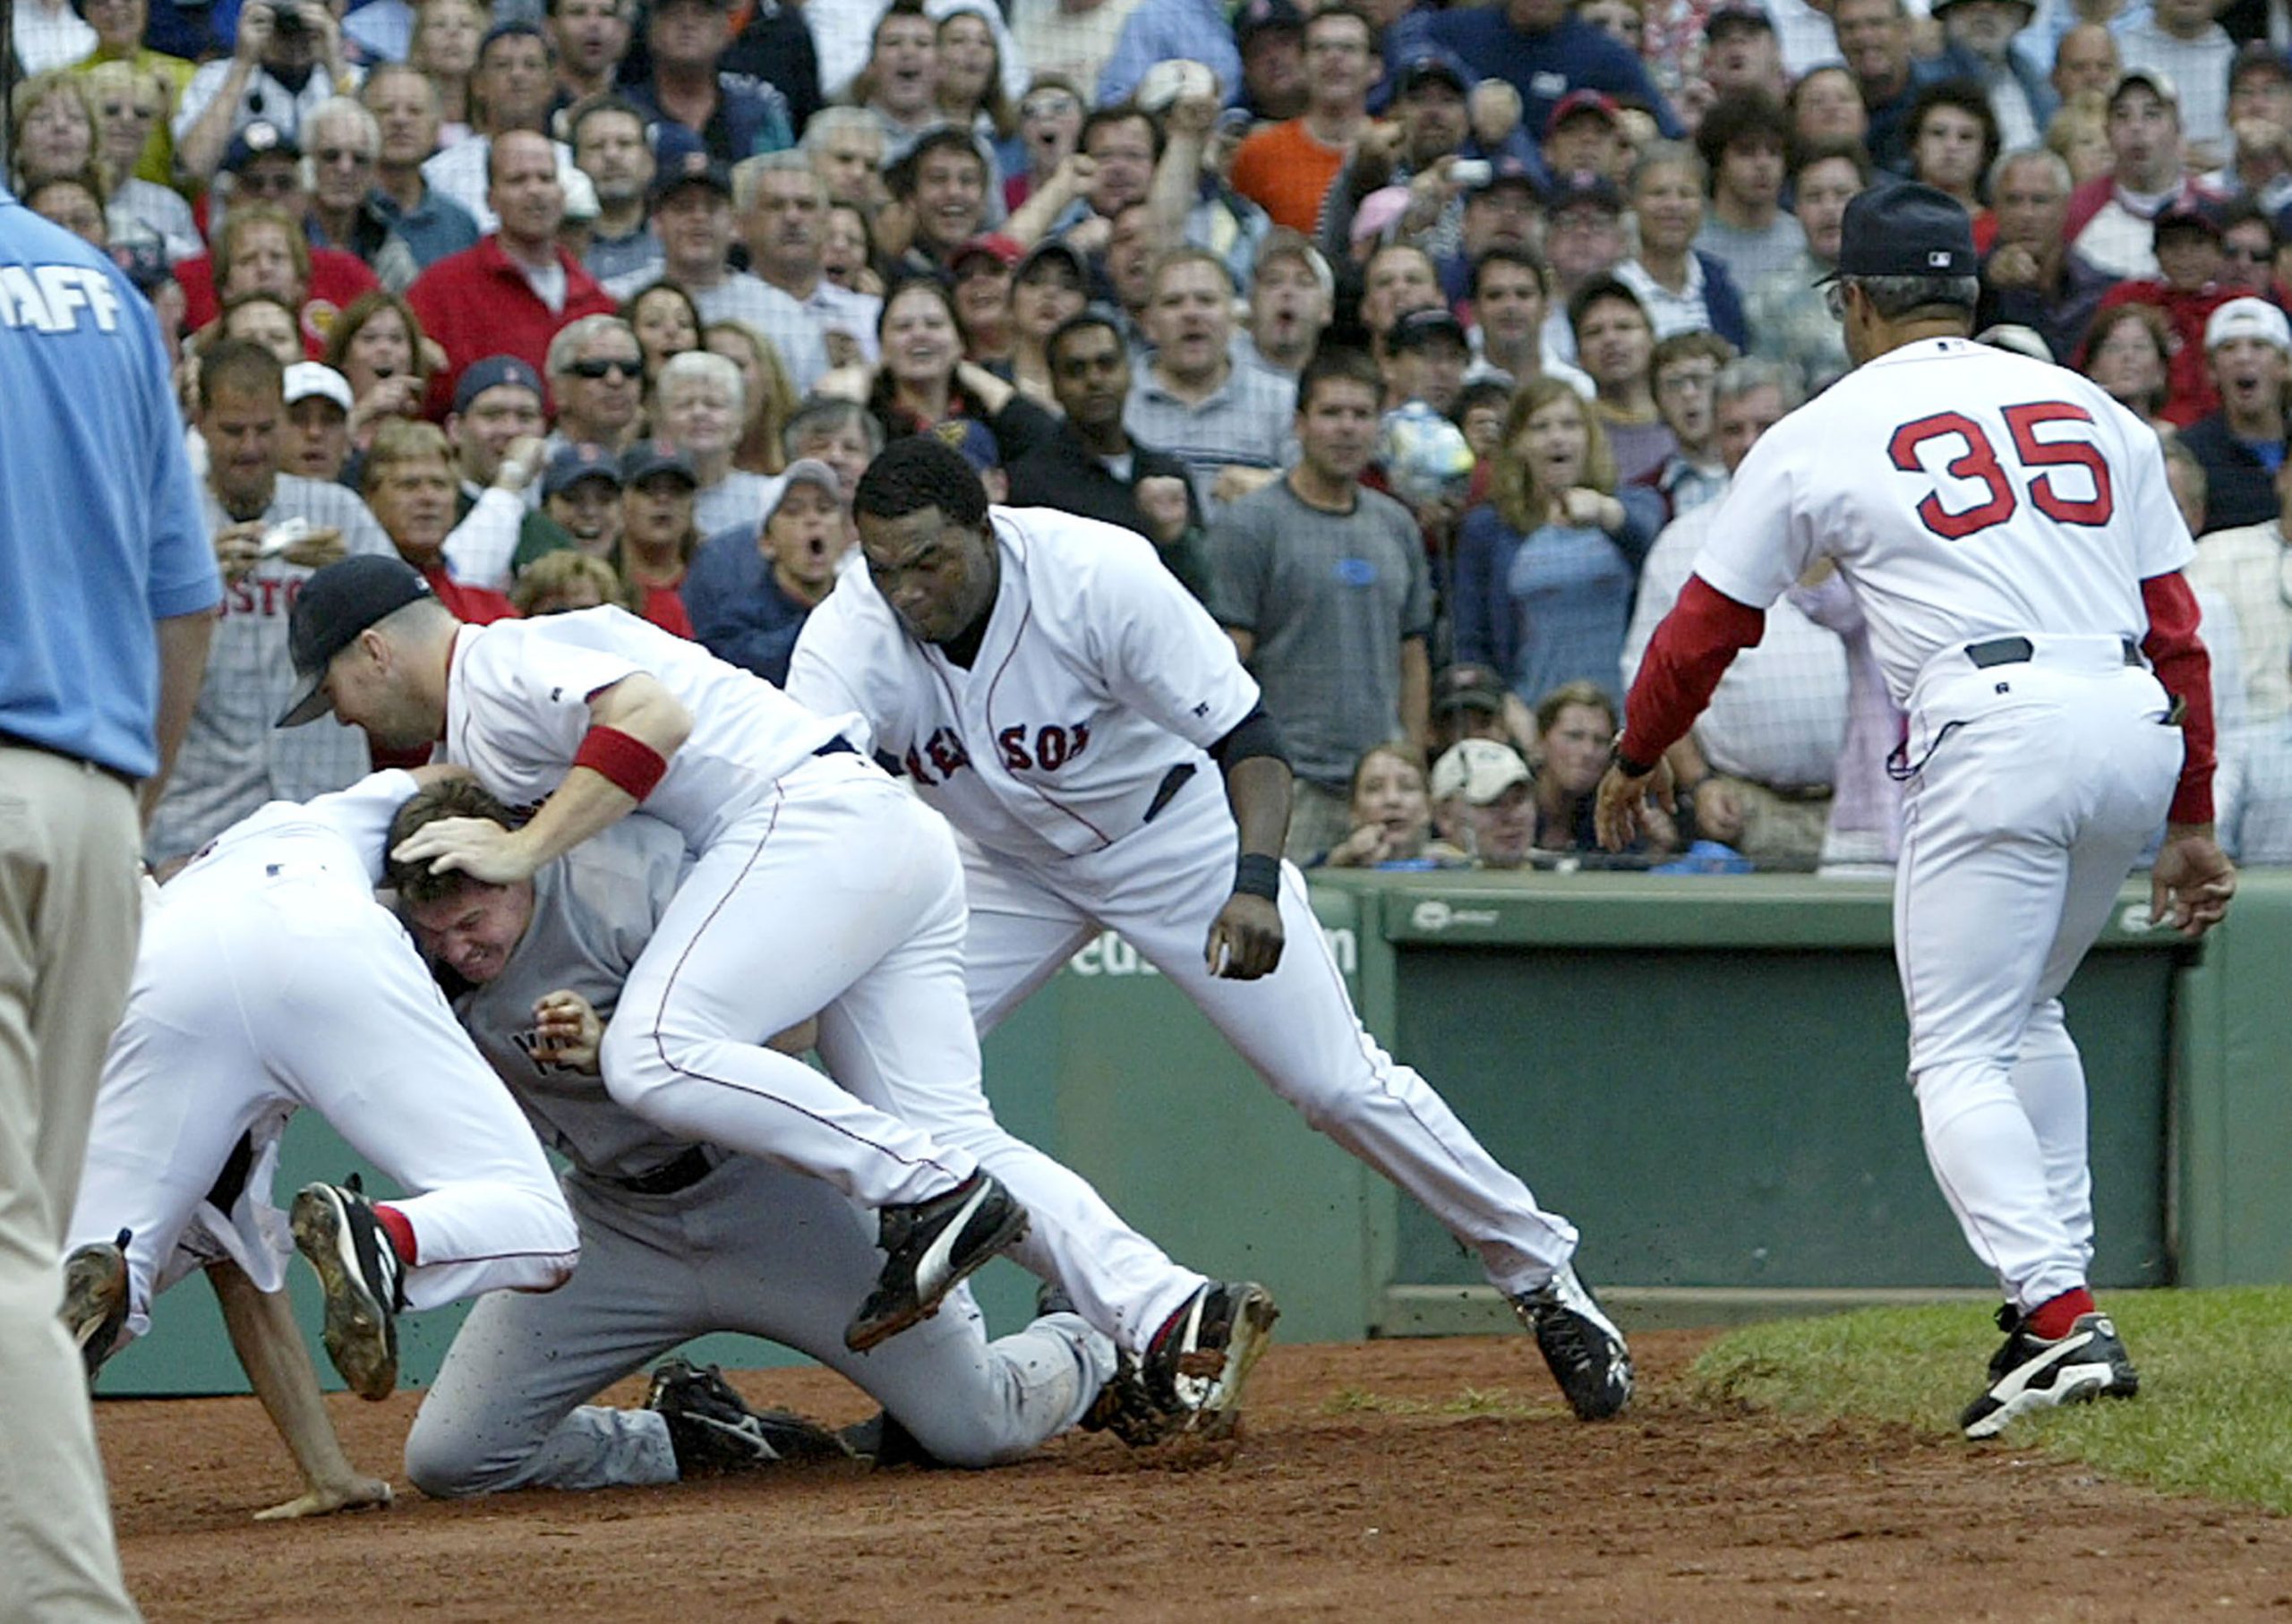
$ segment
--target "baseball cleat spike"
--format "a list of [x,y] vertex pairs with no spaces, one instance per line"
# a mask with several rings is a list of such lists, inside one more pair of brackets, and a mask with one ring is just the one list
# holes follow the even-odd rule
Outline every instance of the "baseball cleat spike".
[[396,1389],[398,1376],[397,1313],[404,1305],[402,1268],[355,1175],[343,1187],[320,1183],[306,1185],[296,1196],[290,1211],[290,1226],[296,1246],[318,1273],[324,1293],[323,1342],[335,1366],[350,1389],[370,1401],[386,1398]]

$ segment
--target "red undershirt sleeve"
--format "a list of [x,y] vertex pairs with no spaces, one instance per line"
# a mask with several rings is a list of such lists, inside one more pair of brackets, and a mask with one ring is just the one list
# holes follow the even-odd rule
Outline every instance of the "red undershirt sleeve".
[[1626,705],[1627,724],[1618,752],[1629,763],[1652,767],[1668,748],[1684,735],[1706,705],[1732,661],[1741,649],[1757,645],[1764,632],[1764,611],[1722,594],[1698,576],[1690,576],[1674,607],[1658,627],[1646,652]]
[[2200,608],[2184,576],[2178,571],[2143,579],[2141,590],[2150,626],[2142,645],[2164,688],[2177,703],[2185,744],[2184,765],[2168,817],[2175,824],[2210,824],[2214,817],[2211,786],[2216,765],[2214,714],[2209,655],[2198,634]]

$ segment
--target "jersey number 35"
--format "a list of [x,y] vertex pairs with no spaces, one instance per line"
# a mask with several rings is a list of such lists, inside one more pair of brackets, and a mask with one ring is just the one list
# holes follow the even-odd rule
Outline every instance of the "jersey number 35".
[[[2070,402],[2052,401],[2009,406],[2003,410],[2031,502],[2043,515],[2063,524],[2092,526],[2108,524],[2115,510],[2110,470],[2100,449],[2086,438],[2040,440],[2037,432],[2045,425],[2067,423],[2091,424],[2091,413]],[[1929,491],[1914,509],[1922,522],[1934,534],[1954,542],[2010,520],[2022,500],[1982,423],[1962,413],[1946,410],[1902,425],[1894,432],[1888,447],[1893,466],[1904,472],[1926,472],[1918,451],[1929,441],[1955,438],[1964,448],[1942,470],[1950,477],[1984,486],[1983,499],[1954,511],[1945,507],[1940,491]],[[2079,468],[2082,474],[2064,479],[2052,471]]]

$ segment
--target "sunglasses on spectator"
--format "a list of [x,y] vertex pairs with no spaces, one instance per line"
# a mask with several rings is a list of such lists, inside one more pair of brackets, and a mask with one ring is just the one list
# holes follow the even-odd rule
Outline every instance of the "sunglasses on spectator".
[[299,189],[299,179],[291,169],[257,175],[243,175],[236,177],[235,189],[243,192],[259,195],[286,196]]
[[641,375],[643,363],[636,358],[587,358],[571,363],[565,370],[572,375],[587,380],[601,380],[615,373],[624,378],[635,378]]

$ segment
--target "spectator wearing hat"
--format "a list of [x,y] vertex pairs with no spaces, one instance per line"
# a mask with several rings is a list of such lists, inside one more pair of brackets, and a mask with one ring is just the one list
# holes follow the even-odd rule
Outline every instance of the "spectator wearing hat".
[[1547,362],[1577,363],[1575,334],[1567,311],[1577,292],[1594,280],[1611,278],[1629,252],[1622,218],[1625,208],[1622,193],[1604,177],[1569,176],[1557,180],[1549,206],[1544,250],[1551,273],[1552,308],[1543,334],[1542,351]]
[[533,488],[546,459],[541,376],[512,355],[483,357],[460,374],[444,428],[459,487],[455,506],[456,525],[442,545],[456,581],[506,592],[515,560],[569,543],[567,535],[534,506]]
[[[571,543],[569,549],[602,561],[616,556],[621,531],[621,485],[618,450],[596,444],[570,442],[560,446],[547,457],[541,478],[542,511]],[[514,560],[516,579],[521,582],[539,559],[550,555],[548,551],[522,553]]]
[[2225,161],[2229,151],[2228,99],[2236,45],[2216,20],[2224,0],[2151,0],[2143,14],[2130,19],[2115,30],[2125,72],[2152,71],[2166,75],[2180,90],[2181,129],[2193,167],[2211,168]]
[[733,170],[735,214],[752,273],[792,300],[821,334],[825,358],[833,365],[878,359],[876,329],[882,302],[877,296],[844,288],[825,279],[824,256],[830,192],[825,181],[802,152],[774,152],[740,163]]
[[1443,295],[1455,306],[1468,300],[1473,267],[1492,249],[1527,250],[1540,254],[1546,232],[1544,189],[1537,177],[1535,163],[1509,152],[1490,159],[1488,175],[1465,189],[1457,252],[1435,262]]
[[438,88],[419,70],[399,64],[387,64],[372,70],[359,92],[360,102],[375,119],[379,137],[370,196],[372,206],[405,243],[420,269],[475,244],[482,234],[470,212],[429,186],[421,166],[437,150],[440,115]]
[[2159,213],[2177,201],[2205,201],[2202,192],[2184,175],[2181,115],[2175,82],[2156,69],[2128,70],[2108,98],[2106,132],[2112,156],[2112,169],[2073,191],[2065,230],[2067,242],[2089,264],[2120,279],[2157,276],[2153,222]]
[[1621,185],[1628,178],[1633,164],[1633,148],[1618,104],[1612,98],[1595,90],[1581,89],[1569,91],[1554,104],[1542,131],[1540,159],[1548,175],[1596,175]]
[[2208,333],[2211,314],[2235,295],[2219,280],[2225,262],[2222,228],[2217,214],[2208,206],[2183,199],[2160,210],[2152,223],[2159,276],[2119,282],[2101,297],[2098,309],[2106,310],[2125,303],[2145,304],[2163,314],[2174,336],[2167,398],[2159,415],[2176,427],[2185,428],[2216,410],[2221,400],[2211,376]]
[[1722,262],[1738,289],[1749,290],[1773,272],[1801,262],[1806,251],[1806,232],[1793,214],[1782,206],[1791,136],[1789,118],[1779,101],[1763,92],[1734,92],[1722,97],[1704,115],[1694,141],[1708,175],[1708,206],[1693,245],[1697,251]]
[[499,212],[499,229],[474,247],[433,263],[406,292],[425,335],[443,347],[447,389],[455,390],[461,372],[480,357],[497,355],[517,356],[535,376],[545,363],[549,341],[561,327],[585,314],[615,313],[618,303],[557,242],[564,205],[552,143],[535,132],[514,130],[489,143],[489,197]]
[[260,118],[293,138],[304,115],[330,96],[355,92],[360,77],[345,59],[339,24],[324,0],[249,0],[241,9],[231,56],[200,66],[181,96],[170,123],[178,166],[188,177],[202,183],[211,178],[233,136]]
[[[421,167],[426,183],[468,212],[483,233],[495,233],[500,224],[492,194],[495,177],[491,154],[493,141],[512,132],[545,132],[556,88],[548,38],[535,22],[504,21],[490,29],[481,40],[470,90],[473,112],[479,120],[466,136],[428,158]],[[549,146],[560,171],[572,167],[572,152],[563,143],[552,140]]]
[[1242,77],[1237,110],[1255,123],[1275,123],[1303,115],[1310,100],[1303,38],[1305,13],[1291,0],[1247,0],[1234,11],[1235,40],[1241,54]]
[[1398,319],[1385,336],[1380,358],[1385,380],[1385,406],[1389,407],[1419,400],[1446,417],[1454,412],[1473,354],[1464,325],[1445,306],[1410,312]]
[[[1366,197],[1387,186],[1408,187],[1409,200],[1398,230],[1440,260],[1461,251],[1465,189],[1449,175],[1451,163],[1458,158],[1481,155],[1467,114],[1467,80],[1458,64],[1430,53],[1412,60],[1399,70],[1388,120],[1370,126],[1340,167],[1321,203],[1317,241],[1324,254],[1335,253],[1350,239],[1354,215]],[[1516,142],[1509,156],[1524,166],[1528,157],[1523,142]]]
[[1304,35],[1308,74],[1308,106],[1300,116],[1256,131],[1244,140],[1232,162],[1231,183],[1237,192],[1261,206],[1275,224],[1304,233],[1314,231],[1329,188],[1369,124],[1366,98],[1383,69],[1377,28],[1366,13],[1347,0],[1338,0],[1306,21]]
[[2212,312],[2204,332],[2205,359],[2221,401],[2220,409],[2190,426],[2181,438],[2206,474],[2205,533],[2263,524],[2277,516],[2276,480],[2285,463],[2287,432],[2286,385],[2292,373],[2292,331],[2282,311],[2266,301],[2247,296],[2227,301]]
[[1088,264],[1079,251],[1063,240],[1054,239],[1038,244],[1019,262],[1013,277],[1009,297],[1012,341],[1008,375],[1022,395],[1040,407],[1056,408],[1056,394],[1048,349],[1049,337],[1065,321],[1082,312],[1090,302],[1090,278]]
[[948,270],[954,285],[955,313],[967,359],[1009,377],[1013,341],[1011,320],[1011,295],[1015,267],[1024,252],[1017,243],[1000,234],[983,234],[959,247],[949,259]]
[[677,636],[691,639],[694,632],[681,596],[688,565],[702,541],[694,517],[699,482],[690,459],[681,450],[655,440],[637,440],[621,457],[622,526],[616,568],[635,594],[641,617]]
[[1780,103],[1792,81],[1784,67],[1781,44],[1774,21],[1761,5],[1742,0],[1727,0],[1712,10],[1706,22],[1701,78],[1689,83],[1684,93],[1698,111],[1697,126],[1699,133],[1702,119],[1719,102],[1734,97],[1764,96]]
[[1458,661],[1444,667],[1433,678],[1428,726],[1429,750],[1435,760],[1464,738],[1487,739],[1517,748],[1532,729],[1532,717],[1495,670],[1482,664]]
[[2035,144],[2044,135],[2061,98],[2039,65],[2014,48],[2017,36],[2031,24],[2037,10],[2033,0],[1941,0],[1931,13],[1943,28],[1946,60],[1956,72],[1957,76],[1980,88],[1989,105],[2002,149],[2012,150]]
[[712,159],[728,167],[744,158],[791,147],[794,132],[788,100],[773,83],[748,74],[723,72],[723,61],[732,42],[732,0],[653,0],[645,15],[651,72],[646,79],[623,84],[623,94],[655,120],[678,124],[697,138]]
[[1521,126],[1533,132],[1545,129],[1555,104],[1571,90],[1591,90],[1651,110],[1662,135],[1676,139],[1686,132],[1637,54],[1595,25],[1573,15],[1563,0],[1504,0],[1503,4],[1442,11],[1417,10],[1401,19],[1397,53],[1405,58],[1427,45],[1471,64],[1476,72],[1509,81],[1522,99]]
[[1234,503],[1211,528],[1210,606],[1262,690],[1265,711],[1280,729],[1296,779],[1286,855],[1301,863],[1321,855],[1351,833],[1348,782],[1356,760],[1370,746],[1398,737],[1421,745],[1427,720],[1433,604],[1426,556],[1415,519],[1403,505],[1359,483],[1374,451],[1383,385],[1373,363],[1355,350],[1324,349],[1308,365],[1297,386],[1294,431],[1301,451],[1297,465],[1266,486]]
[[723,167],[697,150],[687,149],[672,160],[665,160],[651,188],[652,227],[664,251],[660,267],[607,283],[606,289],[616,300],[628,301],[663,280],[683,289],[692,299],[705,323],[738,320],[770,338],[798,392],[808,394],[828,370],[825,348],[816,323],[791,297],[750,272],[732,270],[729,256],[736,238],[731,177]]
[[1532,773],[1519,751],[1508,743],[1477,736],[1456,742],[1435,761],[1426,786],[1436,842],[1424,853],[1442,865],[1507,869],[1526,866],[1535,847],[1538,822]]
[[1013,505],[1049,507],[1126,528],[1150,540],[1170,571],[1199,599],[1207,593],[1202,513],[1184,463],[1133,438],[1123,422],[1133,380],[1128,349],[1115,321],[1102,311],[1086,311],[1063,322],[1046,345],[1056,402],[1064,417],[1056,432],[1012,465],[1008,476]]
[[1613,275],[1637,295],[1657,338],[1685,331],[1715,330],[1740,350],[1749,343],[1740,293],[1723,262],[1694,247],[1704,220],[1706,175],[1702,159],[1684,142],[1659,142],[1647,149],[1633,175],[1630,195],[1638,236],[1638,253],[1617,266]]
[[283,375],[284,428],[280,470],[313,481],[338,482],[350,455],[348,423],[354,402],[349,384],[339,372],[320,363],[304,361],[286,366]]
[[791,650],[809,613],[835,586],[837,568],[851,543],[837,474],[822,461],[800,457],[778,478],[760,520],[711,534],[693,557],[681,594],[696,638],[712,654],[776,684],[785,684]]
[[[663,252],[648,218],[647,201],[659,168],[656,155],[648,138],[646,115],[633,103],[614,92],[581,101],[570,111],[568,132],[574,167],[588,177],[598,199],[598,212],[583,266],[603,285],[633,278],[659,268]],[[697,147],[684,132],[675,132],[685,140],[666,142],[671,158]]]
[[2093,314],[2117,279],[2089,263],[2064,240],[2072,186],[2069,167],[2060,157],[2043,148],[2029,148],[2006,154],[1992,168],[1990,186],[1997,230],[1981,264],[1981,295],[1973,322],[1977,331],[2002,324],[2026,326],[2043,338],[2054,356],[2065,360],[2080,352]]

